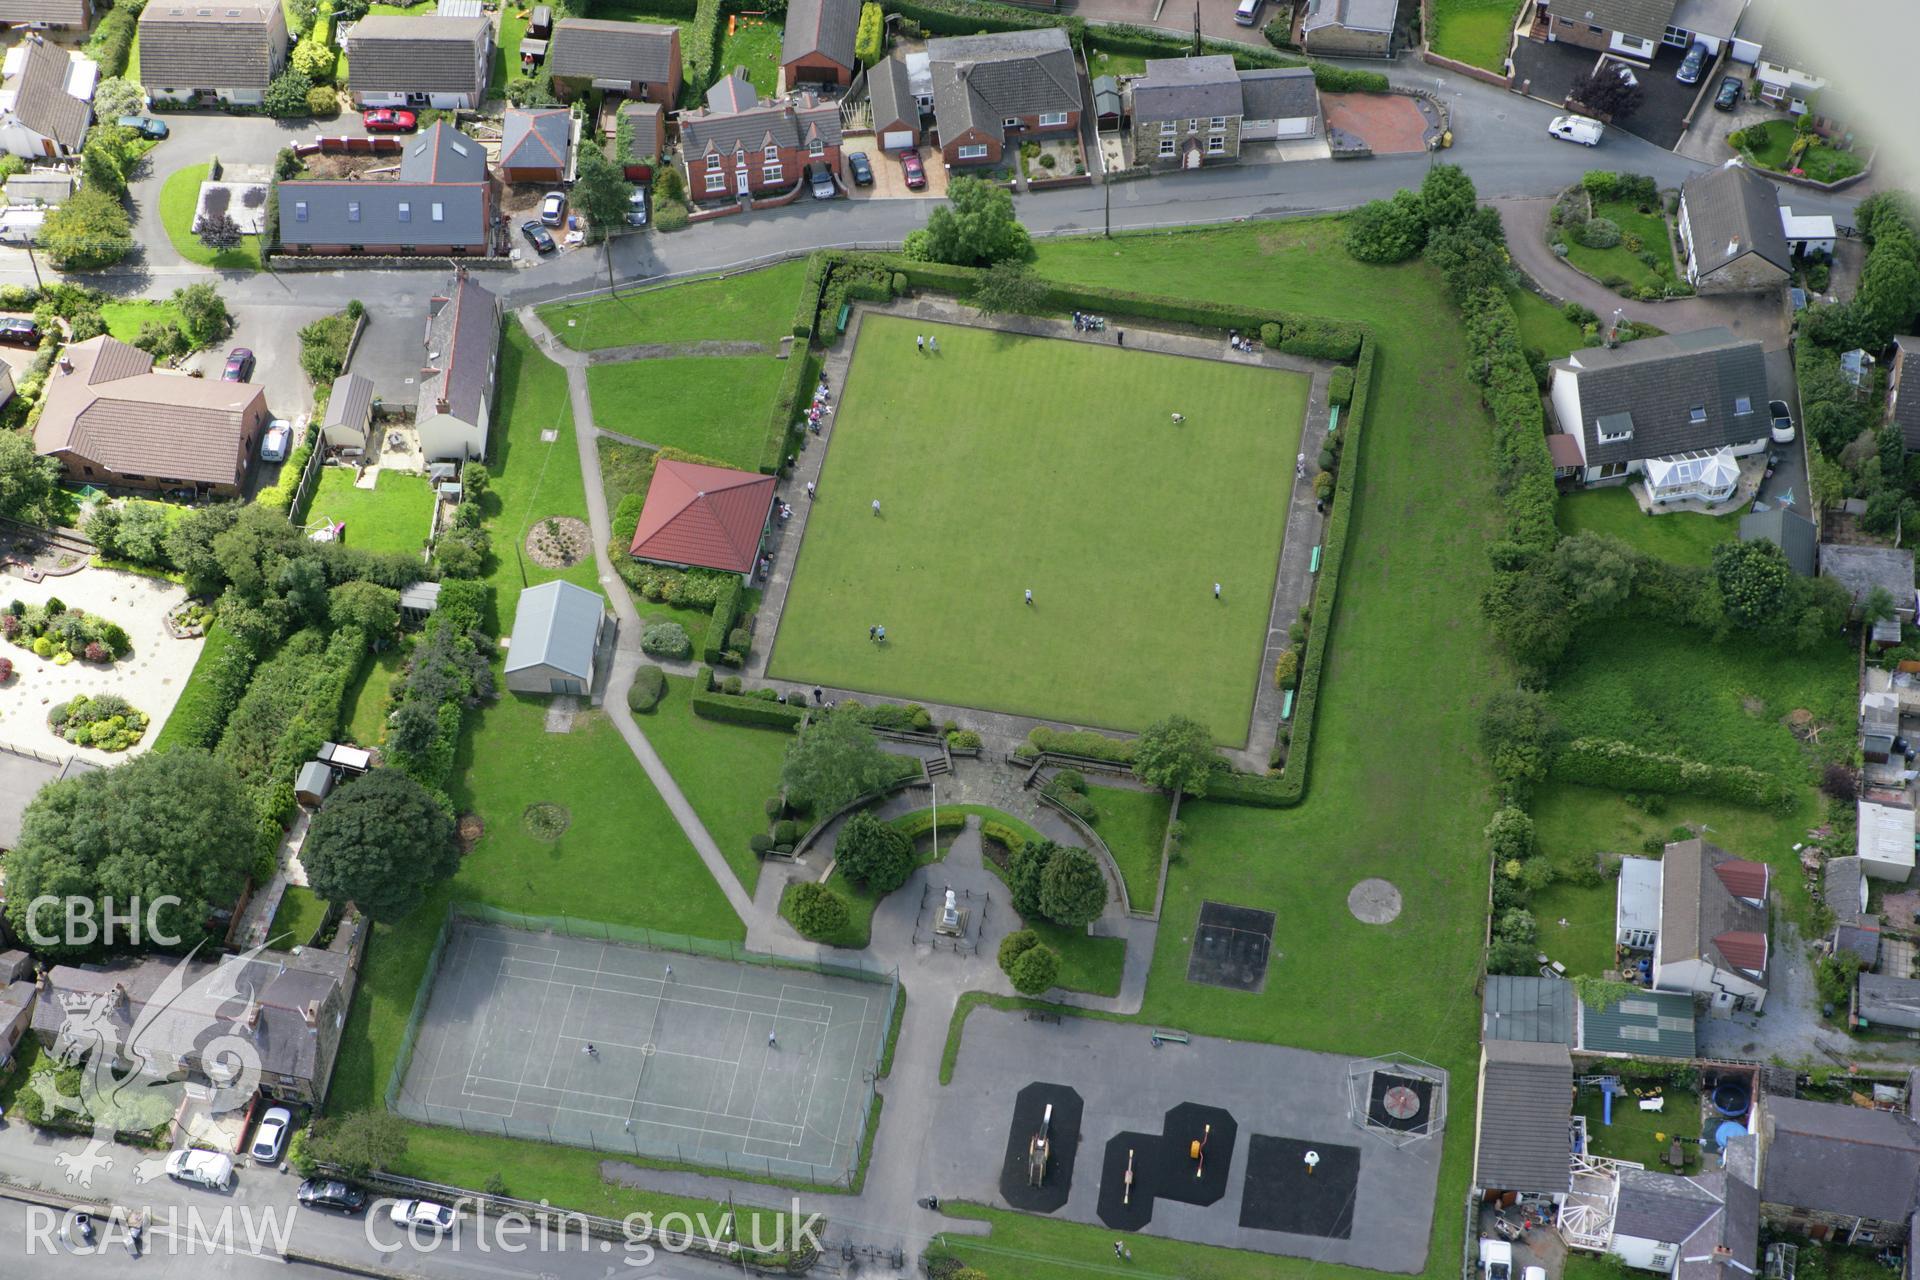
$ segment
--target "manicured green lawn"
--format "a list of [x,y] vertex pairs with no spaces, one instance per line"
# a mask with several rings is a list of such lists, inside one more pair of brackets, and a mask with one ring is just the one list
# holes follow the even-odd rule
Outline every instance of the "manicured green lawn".
[[[770,674],[806,682],[1135,731],[1176,710],[1206,723],[1220,742],[1245,741],[1307,390],[1304,378],[1269,370],[954,326],[938,326],[939,357],[916,355],[910,320],[870,315],[863,323],[772,658]],[[869,643],[871,623],[887,626],[887,644]]]
[[727,35],[723,21],[721,54],[715,66],[728,74],[737,67],[745,67],[750,81],[762,98],[773,98],[778,92],[783,24],[777,21],[740,14],[728,19],[734,23],[733,33]]
[[180,323],[182,317],[178,307],[171,302],[161,301],[133,300],[104,302],[100,309],[110,335],[123,342],[132,342],[145,324]]
[[[1761,122],[1742,131],[1746,145],[1742,152],[1763,167],[1786,172],[1789,152],[1797,136],[1792,122],[1784,118]],[[1864,166],[1864,159],[1857,153],[1841,151],[1821,143],[1814,143],[1801,157],[1799,168],[1804,175],[1817,181],[1832,182],[1859,172]]]
[[[1606,249],[1591,248],[1578,242],[1570,231],[1564,234],[1568,261],[1604,282],[1616,278],[1635,288],[1647,286],[1662,290],[1679,279],[1666,220],[1658,210],[1643,214],[1634,203],[1615,201],[1594,201],[1593,216],[1607,218],[1616,223],[1622,232],[1622,243]],[[1651,253],[1657,265],[1650,266],[1639,257],[1640,252]],[[1640,249],[1630,248],[1629,238],[1638,236]]]
[[380,469],[374,490],[355,488],[353,468],[324,467],[308,508],[309,522],[345,522],[345,542],[370,551],[410,553],[419,551],[426,543],[433,502],[431,487],[424,477]]
[[1610,486],[1567,493],[1560,498],[1556,520],[1563,533],[1596,532],[1618,537],[1648,555],[1679,564],[1710,565],[1714,546],[1737,539],[1740,513],[1716,517],[1684,511],[1652,515],[1644,513],[1626,486]]
[[1560,359],[1586,345],[1584,333],[1581,326],[1566,318],[1561,309],[1528,289],[1512,288],[1508,292],[1518,319],[1523,347],[1540,351],[1549,360]]
[[[1610,1124],[1604,1123],[1604,1098],[1597,1086],[1577,1090],[1574,1111],[1586,1117],[1592,1152],[1601,1156],[1638,1162],[1648,1169],[1673,1170],[1666,1160],[1673,1137],[1698,1137],[1700,1099],[1697,1090],[1666,1087],[1661,1090],[1664,1101],[1663,1111],[1642,1111],[1634,1094],[1613,1097]],[[1687,1162],[1684,1173],[1700,1173],[1701,1146],[1693,1143],[1682,1143],[1682,1152]]]
[[1435,53],[1498,73],[1503,72],[1518,8],[1517,0],[1435,0],[1433,7],[1433,29],[1429,34],[1429,45]]
[[[1847,755],[1854,719],[1855,673],[1847,640],[1837,636],[1804,653],[1764,645],[1739,635],[1715,646],[1696,632],[1636,618],[1588,628],[1577,636],[1551,687],[1551,709],[1568,736],[1615,739],[1716,764],[1747,765],[1789,782],[1807,779],[1814,762]],[[1825,727],[1820,748],[1803,747],[1783,722],[1790,712],[1805,708]]]
[[542,321],[570,348],[589,351],[630,345],[721,340],[763,342],[772,349],[781,335],[790,332],[806,265],[803,259],[731,277],[711,279],[569,304],[552,304],[536,309]]
[[[1463,1241],[1459,1213],[1471,1174],[1479,1006],[1475,990],[1486,910],[1487,868],[1482,832],[1491,810],[1486,772],[1475,762],[1477,706],[1508,679],[1491,654],[1477,603],[1488,573],[1485,546],[1497,526],[1486,417],[1464,375],[1464,344],[1441,292],[1437,275],[1421,263],[1388,268],[1356,264],[1340,251],[1337,221],[1294,220],[1222,230],[1040,245],[1039,271],[1088,283],[1369,321],[1381,340],[1350,535],[1321,695],[1306,803],[1291,810],[1263,810],[1202,802],[1181,808],[1187,831],[1181,859],[1171,869],[1142,1021],[1353,1056],[1406,1050],[1450,1070],[1453,1090],[1426,1275],[1457,1276]],[[1111,1232],[1014,1214],[982,1212],[995,1226],[986,1242],[949,1237],[951,1248],[990,1274],[1018,1273],[1024,1280],[1084,1280],[1087,1266],[1110,1253]],[[1273,910],[1285,921],[1263,993],[1254,996],[1186,983],[1185,975],[1198,906],[1207,899]],[[1141,1235],[1130,1239],[1136,1266],[1160,1275],[1263,1280],[1362,1276],[1324,1263],[1212,1249]],[[1348,913],[1345,898],[1358,879],[1380,875],[1400,887],[1407,909],[1389,926],[1363,926]],[[1377,726],[1386,725],[1418,760],[1384,781]]]
[[273,946],[283,949],[309,944],[324,922],[329,905],[316,896],[312,890],[296,885],[288,885],[272,919],[268,936]]
[[760,858],[748,848],[749,837],[769,830],[763,802],[780,791],[780,769],[795,735],[774,729],[739,725],[696,717],[689,708],[694,685],[689,678],[668,678],[666,694],[653,711],[637,717],[641,730],[654,746],[750,895],[760,875]]
[[1152,911],[1157,892],[1162,847],[1170,811],[1170,799],[1162,793],[1094,786],[1089,788],[1088,799],[1094,804],[1099,818],[1095,829],[1119,866],[1133,910]]
[[362,664],[355,682],[348,690],[345,719],[349,741],[368,748],[378,745],[383,741],[388,700],[394,679],[406,662],[407,650],[395,645],[375,655],[372,661]]
[[502,5],[489,87],[490,95],[502,97],[508,80],[519,74],[520,62],[519,47],[528,30],[532,14],[531,4],[508,3]]
[[696,357],[657,359],[591,366],[586,373],[597,426],[654,444],[676,447],[750,470],[755,469],[766,434],[766,418],[786,365],[768,356],[706,358]]
[[1093,77],[1105,75],[1137,75],[1145,73],[1146,56],[1138,54],[1101,50],[1098,41],[1090,37],[1088,42],[1091,70]]
[[[247,236],[234,248],[216,251],[201,243],[193,233],[193,222],[198,200],[199,187],[206,179],[209,166],[203,163],[182,168],[169,176],[163,184],[159,198],[161,219],[173,249],[189,262],[224,270],[260,270],[260,236]],[[130,66],[127,74],[130,79],[135,73]]]

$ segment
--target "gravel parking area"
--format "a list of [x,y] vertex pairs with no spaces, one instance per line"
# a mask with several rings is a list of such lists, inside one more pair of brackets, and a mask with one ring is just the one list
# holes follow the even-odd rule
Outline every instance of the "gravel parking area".
[[[133,642],[130,654],[108,667],[77,661],[63,667],[12,645],[0,646],[0,654],[13,660],[16,676],[0,689],[0,740],[59,758],[72,755],[107,764],[147,749],[172,711],[200,652],[202,641],[175,639],[165,631],[164,614],[185,598],[185,588],[166,581],[117,571],[89,568],[71,576],[30,583],[14,577],[0,577],[0,606],[15,599],[40,605],[53,598],[119,623]],[[45,721],[50,707],[81,694],[116,693],[152,719],[142,740],[126,752],[110,753],[75,747],[54,734]]]

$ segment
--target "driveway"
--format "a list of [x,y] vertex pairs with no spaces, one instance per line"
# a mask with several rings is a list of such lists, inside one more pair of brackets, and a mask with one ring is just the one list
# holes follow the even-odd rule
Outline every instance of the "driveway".
[[[1732,111],[1715,110],[1710,103],[1704,105],[1674,149],[1678,154],[1705,164],[1717,166],[1734,157],[1736,153],[1726,140],[1729,133],[1769,119],[1779,117],[1780,113],[1762,103],[1751,101],[1744,94]],[[1724,69],[1712,76],[1712,86],[1715,90],[1728,72]]]
[[[1700,83],[1684,85],[1674,75],[1685,56],[1684,51],[1662,45],[1650,68],[1624,62],[1644,89],[1644,102],[1632,115],[1611,125],[1664,149],[1673,149],[1685,129],[1685,117],[1701,87],[1718,80],[1704,71]],[[1514,51],[1516,76],[1525,84],[1525,93],[1550,103],[1563,104],[1574,82],[1592,70],[1602,56],[1595,51],[1557,42],[1549,44],[1522,38]]]
[[1513,261],[1547,294],[1562,301],[1578,301],[1605,320],[1619,309],[1625,319],[1650,324],[1670,333],[1723,325],[1742,337],[1759,339],[1768,350],[1785,349],[1788,331],[1784,298],[1778,293],[1716,295],[1645,303],[1626,299],[1572,268],[1551,251],[1544,238],[1553,201],[1549,198],[1501,199],[1490,202],[1500,212]]
[[1425,101],[1398,95],[1357,93],[1330,93],[1321,96],[1327,131],[1338,130],[1361,138],[1376,155],[1425,152],[1428,132],[1438,133],[1437,116],[1431,120],[1426,113],[1433,110]]
[[300,365],[299,328],[338,309],[324,306],[268,307],[229,303],[235,322],[234,332],[223,344],[198,354],[190,365],[211,379],[219,377],[227,351],[239,346],[253,350],[257,361],[251,381],[266,387],[269,411],[277,418],[293,419],[313,410],[313,389]]
[[[852,200],[893,199],[939,199],[945,197],[948,185],[948,174],[940,153],[933,148],[923,147],[919,149],[928,184],[922,191],[912,191],[906,186],[904,173],[897,152],[884,152],[876,136],[847,138],[843,145],[843,159],[839,175],[844,190]],[[862,188],[855,185],[844,157],[855,152],[866,153],[874,175],[872,187]]]

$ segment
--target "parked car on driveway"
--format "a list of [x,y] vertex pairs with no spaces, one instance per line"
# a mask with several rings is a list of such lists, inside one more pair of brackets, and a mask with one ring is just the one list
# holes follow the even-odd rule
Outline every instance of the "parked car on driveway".
[[927,187],[927,179],[924,165],[917,151],[912,149],[906,149],[899,152],[899,159],[904,173],[906,184],[910,190],[921,190]]
[[567,198],[564,192],[549,192],[542,200],[540,218],[542,224],[549,227],[558,227],[564,225],[566,213]]
[[166,123],[156,118],[138,115],[127,115],[116,118],[115,124],[137,131],[143,137],[150,140],[162,140],[168,138],[170,130]]
[[1787,402],[1776,399],[1769,402],[1772,439],[1778,443],[1790,443],[1794,440],[1795,428]]
[[[292,425],[284,420],[274,420],[262,436],[261,457],[263,461],[271,463],[284,462],[291,452]],[[263,1131],[266,1123],[263,1119],[262,1126]]]
[[808,164],[809,187],[814,200],[831,200],[839,194],[838,188],[827,166],[823,164]]
[[363,127],[370,133],[399,133],[412,131],[417,125],[416,112],[394,108],[376,108],[363,113]]
[[1709,54],[1705,43],[1695,43],[1686,56],[1676,72],[1676,79],[1681,83],[1690,85],[1697,83],[1704,69]]
[[1722,79],[1713,103],[1714,108],[1721,111],[1733,111],[1738,104],[1743,94],[1743,84],[1739,77],[1734,75],[1727,75]]
[[521,228],[522,233],[538,254],[544,255],[552,253],[556,250],[556,243],[543,225],[538,220],[529,220],[522,223]]
[[1234,17],[1236,24],[1244,26],[1252,26],[1257,25],[1257,17],[1263,0],[1239,0]]
[[224,1190],[233,1183],[233,1166],[229,1157],[221,1153],[195,1149],[184,1149],[172,1152],[165,1161],[165,1173],[174,1180],[198,1185],[210,1189]]
[[848,165],[854,184],[859,187],[871,187],[874,182],[874,175],[871,163],[866,154],[862,152],[851,152],[848,156]]
[[648,219],[648,201],[647,190],[643,187],[636,187],[630,194],[625,221],[629,226],[638,227],[646,226]]
[[0,320],[0,343],[37,347],[41,339],[41,332],[35,320],[23,317],[9,317]]
[[255,367],[255,355],[249,348],[233,348],[228,354],[221,377],[222,382],[244,382],[248,381]]
[[317,1178],[304,1181],[297,1191],[298,1202],[304,1207],[329,1210],[347,1214],[359,1213],[367,1206],[368,1198],[365,1192],[345,1182]]
[[1591,147],[1597,145],[1604,134],[1604,127],[1599,121],[1576,115],[1554,117],[1548,128],[1549,136],[1561,140],[1579,143]]
[[454,1211],[447,1206],[420,1199],[396,1200],[390,1210],[391,1221],[398,1226],[411,1229],[415,1227],[436,1232],[450,1231],[456,1221]]
[[[285,1107],[274,1106],[267,1109],[256,1127],[253,1141],[249,1148],[249,1157],[256,1165],[277,1165],[285,1146],[293,1120],[291,1112]],[[290,434],[290,429],[283,423],[276,423],[272,430]]]

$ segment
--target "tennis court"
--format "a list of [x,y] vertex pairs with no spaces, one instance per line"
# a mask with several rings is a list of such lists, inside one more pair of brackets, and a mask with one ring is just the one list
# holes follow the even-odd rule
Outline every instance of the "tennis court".
[[851,1178],[894,995],[892,982],[514,929],[458,918],[451,923],[395,1109],[408,1118],[466,1129],[813,1180],[843,1182]]

